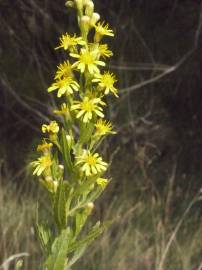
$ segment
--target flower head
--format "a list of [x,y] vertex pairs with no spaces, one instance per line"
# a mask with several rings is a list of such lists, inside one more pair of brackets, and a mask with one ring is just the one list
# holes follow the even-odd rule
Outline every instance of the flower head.
[[71,49],[71,48],[76,46],[77,45],[85,45],[85,41],[81,38],[83,37],[77,37],[75,34],[71,37],[69,34],[65,33],[67,34],[63,34],[60,38],[60,45],[54,49],[64,48],[62,49],[66,50]]
[[51,147],[52,149],[53,144],[51,143],[47,143],[45,140],[43,143],[38,145],[37,147],[37,151],[40,152],[46,152],[50,151]]
[[70,116],[70,113],[69,108],[68,108],[66,103],[62,103],[60,107],[60,110],[54,110],[53,113],[55,113],[57,115],[62,116],[60,115],[65,116]]
[[78,61],[75,62],[72,66],[72,67],[76,67],[82,73],[87,70],[92,74],[97,73],[99,73],[99,68],[96,66],[105,66],[105,63],[102,61],[96,60],[97,58],[97,52],[95,51],[89,51],[85,49],[81,49],[81,53],[80,54],[76,54],[72,53],[69,55],[75,58],[78,58]]
[[80,90],[79,89],[79,84],[71,77],[66,77],[62,79],[59,79],[48,88],[48,92],[51,92],[55,90],[58,90],[57,97],[60,97],[65,94],[70,95],[68,94],[73,94],[73,90],[76,91]]
[[94,43],[90,43],[89,45],[90,51],[93,51],[97,53],[97,59],[99,59],[101,57],[105,58],[107,57],[111,57],[113,55],[112,51],[108,49],[108,45],[106,44],[100,44]]
[[76,165],[80,165],[81,167],[81,169],[85,174],[87,176],[95,175],[102,172],[106,171],[107,167],[108,164],[102,160],[98,153],[93,154],[88,151],[89,150],[84,150],[82,155],[79,157],[77,157],[78,161],[77,160]]
[[30,162],[32,163],[30,164],[34,167],[35,167],[33,174],[34,175],[40,176],[43,172],[45,172],[50,169],[51,165],[52,165],[52,161],[51,160],[50,155],[45,155],[43,156],[38,158],[37,161]]
[[117,93],[117,89],[114,87],[114,83],[117,81],[114,74],[107,71],[108,72],[104,72],[104,74],[95,74],[95,79],[91,80],[94,82],[98,82],[98,85],[102,88],[104,89],[104,93],[106,94],[110,94],[108,93],[111,92],[117,97],[118,97]]
[[56,121],[51,121],[49,125],[43,124],[42,127],[42,132],[44,133],[48,132],[49,133],[55,134],[59,132],[59,127]]
[[73,76],[72,75],[72,67],[69,61],[65,61],[65,62],[61,64],[58,66],[57,67],[56,76],[55,74],[55,79],[59,79],[69,77]]
[[104,189],[108,183],[109,181],[105,178],[98,178],[96,181],[96,183]]
[[113,52],[112,51],[108,49],[108,45],[106,44],[99,44],[98,49],[99,55],[104,58],[106,57],[110,57],[113,56]]
[[106,121],[106,120],[99,119],[95,125],[96,129],[95,136],[103,136],[109,134],[114,134],[117,132],[112,131],[112,125],[111,123]]
[[73,105],[71,106],[71,110],[75,110],[78,111],[76,115],[76,118],[80,118],[81,117],[83,118],[83,122],[86,123],[90,121],[92,119],[93,115],[93,114],[97,115],[102,118],[104,117],[103,110],[103,108],[99,105],[105,106],[106,104],[99,98],[88,99],[90,98],[88,97],[83,97],[85,98],[81,101],[75,101]]
[[105,22],[99,22],[94,26],[95,28],[95,36],[94,38],[96,42],[99,42],[103,36],[109,36],[113,37],[114,35],[113,30],[109,29],[109,25],[104,23]]

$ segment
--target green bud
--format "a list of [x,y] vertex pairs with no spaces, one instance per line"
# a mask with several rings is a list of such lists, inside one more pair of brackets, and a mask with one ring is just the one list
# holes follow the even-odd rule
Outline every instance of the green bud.
[[45,179],[48,183],[49,182],[53,181],[53,178],[50,176],[46,176],[48,177],[45,177]]
[[22,269],[23,264],[23,260],[21,259],[19,260],[18,260],[16,264],[16,268],[14,269],[18,270]]
[[46,176],[45,179],[41,179],[39,180],[42,185],[50,192],[52,193],[55,192],[56,188],[55,190],[53,178],[50,176]]
[[75,3],[72,1],[67,1],[65,4],[66,7],[73,7],[71,8],[75,7]]
[[90,24],[90,18],[87,16],[82,16],[81,19],[80,23],[82,31],[86,36],[89,30]]
[[74,142],[74,141],[71,135],[66,135],[66,137],[67,143],[69,148],[71,148]]
[[91,17],[90,24],[92,26],[96,24],[100,19],[100,15],[97,13],[93,13]]
[[49,177],[47,177],[46,176],[45,181],[41,180],[42,184],[51,192],[55,193],[57,189],[58,185],[58,182],[54,180],[53,179],[50,175]]
[[57,181],[53,181],[52,186],[52,190],[53,188],[54,193],[56,193],[58,185],[58,182]]
[[94,207],[94,203],[93,202],[89,202],[86,207],[85,209],[85,213],[88,215],[90,215]]
[[61,171],[64,171],[64,165],[61,164],[58,166]]
[[89,5],[87,4],[93,0],[83,0],[83,6]]
[[90,17],[92,17],[94,10],[94,3],[91,1],[89,1],[86,6],[85,12],[85,16],[86,15]]
[[78,10],[82,10],[83,8],[83,0],[75,0],[76,6]]

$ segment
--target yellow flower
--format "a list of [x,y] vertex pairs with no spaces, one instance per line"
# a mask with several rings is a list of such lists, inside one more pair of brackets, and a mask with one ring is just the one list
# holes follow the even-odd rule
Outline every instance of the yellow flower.
[[89,45],[90,51],[94,51],[97,52],[97,59],[99,59],[101,57],[105,58],[107,57],[111,57],[113,55],[112,51],[108,49],[108,45],[106,44],[100,44],[94,43],[90,43]]
[[104,72],[104,74],[95,74],[95,79],[91,80],[94,82],[98,82],[98,85],[105,90],[104,91],[104,92],[106,95],[110,93],[108,92],[112,92],[116,97],[118,97],[117,92],[118,90],[114,87],[114,83],[117,81],[113,73],[108,72]]
[[96,32],[100,34],[101,35],[115,36],[114,35],[113,30],[109,29],[109,25],[108,24],[104,25],[106,23],[104,22],[98,22],[96,26],[95,24],[95,28]]
[[97,65],[100,66],[105,66],[105,63],[102,61],[96,60],[97,56],[97,51],[89,51],[85,49],[81,49],[81,54],[76,54],[72,53],[69,55],[75,58],[78,58],[78,62],[77,60],[72,66],[73,68],[76,67],[82,73],[87,70],[92,74],[97,73],[99,73],[99,69],[98,69]]
[[106,121],[106,120],[99,119],[95,125],[96,129],[95,136],[103,136],[109,134],[114,134],[117,132],[112,131],[112,125],[111,123]]
[[69,61],[65,61],[65,62],[61,64],[58,66],[57,67],[58,70],[56,72],[55,79],[61,79],[63,77],[71,77],[72,75],[72,67]]
[[73,90],[76,91],[80,90],[79,89],[79,84],[71,77],[65,77],[64,79],[60,79],[58,80],[54,83],[48,88],[48,92],[51,92],[58,89],[58,92],[57,97],[60,97],[66,93],[67,94],[73,94]]
[[97,115],[102,118],[104,117],[103,110],[99,105],[105,106],[106,104],[99,98],[88,99],[90,98],[88,97],[84,97],[83,101],[75,101],[73,105],[71,106],[71,110],[75,110],[78,111],[76,115],[76,118],[80,118],[81,117],[83,118],[83,122],[86,123],[90,121],[92,119],[93,115],[93,114]]
[[60,107],[60,110],[54,110],[53,113],[55,113],[57,115],[70,116],[69,108],[68,108],[66,103],[62,103]]
[[108,45],[106,44],[100,44],[98,47],[98,51],[100,56],[104,58],[106,57],[110,57],[113,56],[113,52],[112,51],[108,49]]
[[106,171],[107,167],[108,164],[102,160],[98,153],[92,154],[91,154],[89,150],[84,150],[83,153],[83,155],[79,157],[77,157],[78,161],[77,160],[76,165],[81,165],[81,169],[85,174],[87,176],[95,175],[102,172]]
[[114,35],[113,30],[109,29],[109,25],[108,24],[104,25],[106,23],[102,22],[98,22],[97,25],[93,26],[95,27],[95,36],[94,38],[96,42],[99,42],[103,36],[111,36],[113,37]]
[[107,179],[103,178],[98,178],[96,181],[96,183],[104,189],[108,183],[109,181]]
[[40,176],[42,173],[49,169],[52,164],[52,163],[51,159],[49,155],[45,155],[45,156],[40,157],[35,161],[31,162],[31,164],[34,168],[35,167],[33,174],[34,175]]
[[53,144],[52,143],[48,143],[45,141],[44,140],[43,144],[39,144],[37,147],[37,151],[40,152],[41,151],[42,152],[46,152],[50,150],[52,148]]
[[42,132],[44,133],[49,132],[47,133],[52,133],[54,134],[59,132],[59,127],[56,121],[51,121],[49,125],[43,124],[42,127]]
[[64,48],[62,49],[66,50],[71,49],[71,48],[76,46],[77,45],[84,45],[86,44],[84,40],[83,41],[82,37],[78,37],[74,34],[72,37],[68,34],[67,33],[63,35],[60,38],[60,45],[54,49]]

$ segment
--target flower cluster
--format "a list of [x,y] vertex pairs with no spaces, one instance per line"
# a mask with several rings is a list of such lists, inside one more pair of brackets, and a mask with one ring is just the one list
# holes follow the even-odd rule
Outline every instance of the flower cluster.
[[[62,63],[58,64],[53,83],[48,87],[48,92],[56,93],[59,105],[53,111],[57,119],[42,125],[42,132],[46,136],[42,139],[42,143],[38,145],[37,150],[42,155],[36,160],[31,163],[34,169],[33,174],[39,176],[40,180],[49,192],[52,193],[54,203],[56,203],[60,186],[69,187],[67,192],[68,202],[65,207],[65,221],[66,227],[68,218],[73,219],[73,213],[70,218],[67,213],[72,213],[74,209],[83,209],[85,214],[91,212],[85,210],[86,207],[96,199],[99,190],[103,191],[108,183],[108,179],[102,178],[108,167],[108,163],[103,160],[97,149],[104,137],[110,134],[115,134],[111,123],[105,119],[105,114],[104,107],[106,106],[105,97],[110,94],[118,98],[118,91],[115,85],[117,81],[115,75],[111,72],[105,69],[106,64],[105,60],[113,55],[107,44],[103,43],[105,37],[114,37],[114,32],[110,29],[108,24],[100,20],[99,14],[94,12],[94,5],[92,0],[73,0],[66,3],[67,6],[75,8],[77,11],[80,34],[72,34],[65,33],[59,39],[57,50],[64,50],[68,57]],[[56,217],[58,230],[62,227],[57,213]],[[82,190],[85,200],[81,200],[80,192],[75,189]],[[80,194],[75,197],[71,194]],[[80,205],[75,207],[76,203]],[[75,216],[79,213],[75,212]]]
[[[109,27],[109,25],[101,21],[98,14],[94,12],[94,5],[92,1],[74,0],[76,1],[68,1],[66,5],[76,7],[79,15],[79,21],[81,32],[81,36],[73,35],[66,33],[61,36],[59,40],[59,44],[55,49],[62,49],[69,52],[69,59],[58,65],[55,76],[55,80],[52,85],[48,88],[48,93],[57,90],[57,98],[65,97],[66,102],[61,103],[61,110],[55,109],[55,114],[62,116],[67,121],[66,115],[75,120],[66,125],[72,134],[73,123],[76,125],[82,122],[86,124],[90,123],[94,126],[93,130],[94,134],[90,140],[110,134],[114,134],[111,123],[103,120],[104,114],[103,107],[107,105],[103,100],[105,96],[111,93],[118,97],[118,91],[115,85],[116,81],[115,75],[108,71],[101,72],[100,68],[105,66],[105,59],[114,55],[109,49],[107,44],[101,42],[105,36],[114,37],[114,32]],[[82,149],[83,153],[88,153],[88,159],[82,158],[84,154],[79,155],[81,163],[78,160],[77,152],[75,150],[75,167],[78,169],[80,165],[81,172],[87,171],[86,176],[96,175],[100,177],[100,172],[105,171],[103,166],[90,166],[88,161],[97,160],[97,154],[91,155],[87,149]],[[55,120],[50,123],[42,125],[42,132],[53,134],[59,132],[59,125]],[[44,168],[46,163],[50,166],[51,162],[47,162],[41,157],[32,165]],[[78,139],[74,147],[76,149],[84,147]],[[88,40],[88,35],[91,30],[94,34],[93,40]],[[46,169],[35,170],[40,176]],[[88,168],[86,171],[82,168]],[[80,78],[80,82],[76,79]],[[38,150],[42,147],[38,146]],[[71,61],[76,58],[76,61]]]

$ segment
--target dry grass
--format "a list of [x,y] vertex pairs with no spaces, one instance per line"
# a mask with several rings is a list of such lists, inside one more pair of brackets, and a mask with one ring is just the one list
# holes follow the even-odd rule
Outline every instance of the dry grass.
[[[185,270],[201,270],[202,241],[202,221],[199,215],[200,210],[198,204],[200,197],[196,197],[192,200],[185,202],[185,201],[178,205],[179,210],[177,215],[165,219],[165,207],[164,200],[158,201],[154,201],[145,200],[144,196],[137,198],[131,196],[130,198],[120,194],[110,203],[97,206],[95,215],[100,215],[100,208],[104,212],[103,219],[114,219],[114,223],[109,231],[105,232],[100,239],[93,244],[86,253],[84,257],[77,265],[74,269],[97,270]],[[0,201],[1,205],[0,212],[0,265],[7,259],[16,254],[24,252],[31,254],[28,258],[25,258],[24,270],[34,270],[38,269],[38,260],[40,257],[40,250],[36,238],[34,227],[34,221],[36,203],[36,199],[30,190],[24,189],[23,193],[18,191],[17,187],[10,182],[1,181],[0,194]],[[8,268],[0,268],[4,270],[10,270],[14,269],[14,262],[11,262]]]

